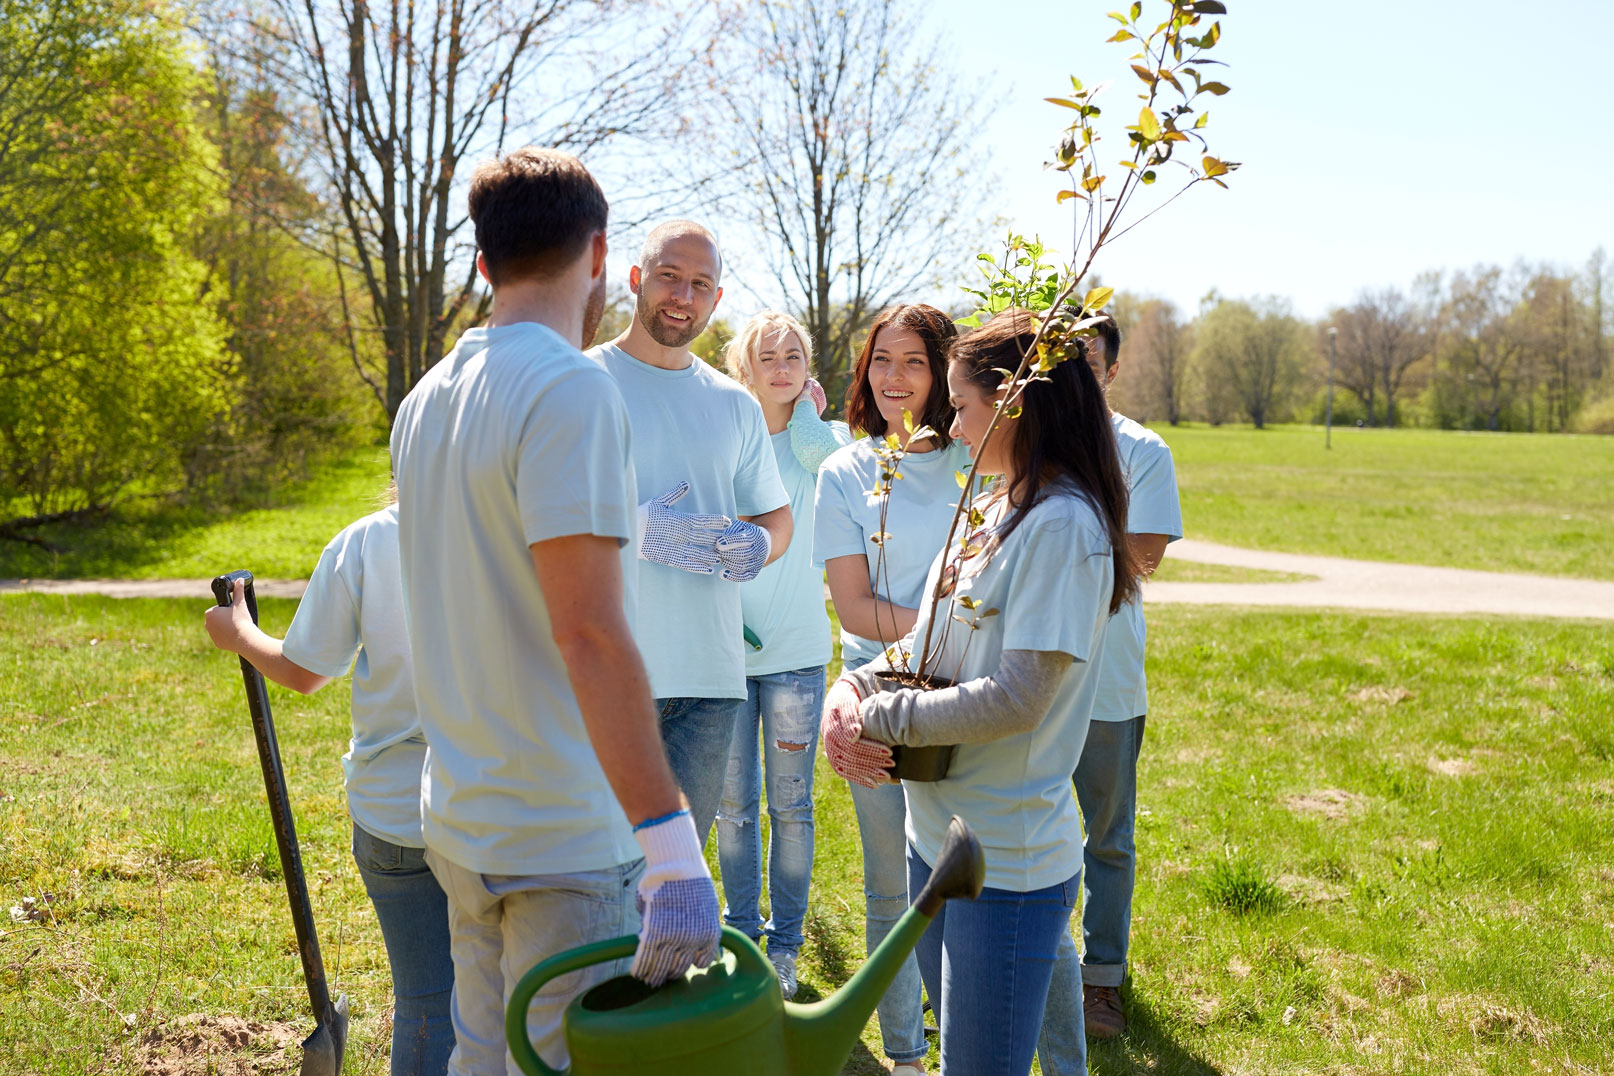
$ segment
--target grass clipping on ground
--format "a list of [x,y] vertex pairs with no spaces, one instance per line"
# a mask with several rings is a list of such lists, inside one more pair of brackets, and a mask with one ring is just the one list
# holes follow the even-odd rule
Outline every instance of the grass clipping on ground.
[[[1605,1071],[1614,1022],[1614,635],[1592,625],[1164,607],[1150,612],[1150,711],[1140,767],[1139,868],[1125,1038],[1091,1047],[1095,1073],[1488,1073]],[[208,646],[200,620],[207,603],[21,595],[0,597],[0,909],[11,909],[0,938],[0,1074],[293,1071],[311,1022],[235,659]],[[271,690],[328,973],[354,1005],[345,1074],[386,1073],[391,989],[380,934],[351,860],[338,759],[348,739],[347,694],[341,683],[311,698]],[[828,996],[863,962],[861,851],[847,787],[819,762],[816,861],[800,1000]],[[872,1018],[846,1072],[880,1073],[878,1028]],[[264,600],[265,628],[282,633],[293,603]]]

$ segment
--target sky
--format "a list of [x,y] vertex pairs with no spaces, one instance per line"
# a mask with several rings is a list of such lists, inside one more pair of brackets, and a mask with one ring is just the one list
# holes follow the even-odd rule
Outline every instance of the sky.
[[[1420,271],[1523,260],[1580,268],[1598,245],[1614,251],[1614,134],[1596,104],[1605,99],[1603,50],[1614,33],[1614,2],[1581,0],[1539,5],[1493,0],[1357,0],[1343,5],[1293,0],[1228,0],[1222,38],[1213,55],[1230,65],[1219,74],[1233,92],[1209,101],[1211,151],[1242,164],[1224,191],[1204,184],[1103,252],[1095,268],[1106,283],[1131,293],[1169,298],[1191,315],[1204,295],[1288,297],[1300,315],[1319,319],[1366,288],[1409,284]],[[940,36],[960,75],[985,101],[979,132],[997,177],[988,211],[1069,254],[1073,203],[1055,204],[1062,176],[1042,169],[1065,122],[1060,110],[1041,99],[1067,91],[1071,74],[1089,85],[1116,80],[1103,99],[1112,157],[1120,160],[1126,119],[1138,105],[1127,45],[1103,44],[1117,26],[1104,15],[1121,0],[923,0],[921,24]]]
[[[1614,32],[1614,4],[1591,0],[1539,5],[1493,0],[1361,0],[1339,5],[1284,0],[1229,0],[1215,56],[1230,65],[1219,74],[1233,92],[1209,100],[1211,150],[1242,164],[1225,191],[1203,184],[1101,254],[1095,267],[1112,287],[1169,298],[1191,313],[1212,287],[1224,296],[1287,295],[1301,315],[1318,319],[1365,288],[1408,284],[1422,270],[1524,260],[1580,267],[1599,244],[1614,251],[1614,133],[1596,104],[1607,96],[1602,50]],[[1104,17],[1120,0],[995,0],[987,6],[965,0],[931,0],[924,15],[995,104],[983,131],[1001,175],[1002,216],[1068,251],[1072,204],[1055,206],[1057,174],[1041,170],[1066,111],[1041,101],[1066,89],[1073,73],[1089,85],[1114,77],[1104,120],[1136,113],[1126,45],[1102,44],[1117,25]]]

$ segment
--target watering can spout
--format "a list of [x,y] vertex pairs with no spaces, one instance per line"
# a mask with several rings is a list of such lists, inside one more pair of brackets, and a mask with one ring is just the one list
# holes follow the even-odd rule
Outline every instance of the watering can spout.
[[829,998],[810,1004],[785,1003],[785,1036],[792,1076],[834,1076],[839,1073],[873,1011],[903,963],[946,900],[957,898],[975,899],[981,891],[985,877],[984,855],[977,836],[955,815],[926,886],[892,931],[848,982]]

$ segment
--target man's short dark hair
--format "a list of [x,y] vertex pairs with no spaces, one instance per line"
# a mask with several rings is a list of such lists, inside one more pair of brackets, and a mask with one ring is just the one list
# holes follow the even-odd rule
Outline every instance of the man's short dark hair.
[[468,202],[477,244],[486,264],[490,282],[496,287],[514,279],[555,276],[571,265],[583,252],[594,233],[605,230],[609,206],[599,184],[577,158],[560,150],[526,147],[479,165],[472,175]]
[[1095,327],[1099,338],[1103,339],[1104,345],[1105,369],[1108,370],[1116,364],[1121,343],[1121,334],[1117,323],[1111,314],[1102,314],[1101,319]]

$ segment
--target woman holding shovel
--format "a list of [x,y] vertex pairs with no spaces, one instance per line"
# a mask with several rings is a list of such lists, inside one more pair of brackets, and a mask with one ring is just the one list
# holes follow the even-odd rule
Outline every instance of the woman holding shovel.
[[[886,309],[877,317],[856,364],[847,399],[849,425],[870,435],[836,452],[823,466],[818,486],[814,532],[814,557],[825,563],[830,591],[842,628],[842,660],[848,670],[867,664],[912,629],[924,589],[925,574],[942,547],[959,492],[955,472],[968,466],[967,450],[948,433],[953,416],[945,382],[948,344],[958,335],[952,320],[940,310],[924,304],[903,304]],[[904,799],[900,785],[851,786],[863,850],[867,948],[872,953],[908,907],[908,892],[904,861]],[[897,1065],[892,1076],[919,1076],[926,1054],[918,966],[910,956],[878,1006],[884,1053]],[[893,481],[888,499],[874,494],[884,464],[875,450],[876,439],[929,426],[934,436],[904,440],[899,479]]]
[[216,646],[244,657],[270,681],[308,695],[352,671],[352,740],[342,759],[349,811],[353,821],[352,854],[381,926],[394,986],[391,1076],[434,1076],[445,1072],[456,1041],[449,1011],[454,978],[450,949],[446,897],[425,863],[420,816],[421,777],[426,745],[416,713],[409,644],[404,629],[400,579],[397,506],[393,504],[346,527],[325,547],[283,642],[253,624],[238,580],[231,605],[208,609],[205,628]]
[[[824,459],[851,439],[845,424],[823,422],[824,394],[812,376],[809,335],[790,315],[766,310],[750,318],[727,347],[724,360],[730,374],[750,391],[763,409],[774,457],[797,525],[784,555],[739,589],[747,636],[747,701],[735,729],[716,826],[725,900],[724,921],[756,940],[767,936],[767,955],[777,974],[785,1000],[797,991],[796,961],[802,942],[814,854],[813,775],[827,664],[833,654],[830,626],[824,603],[822,571],[812,556],[812,526],[817,474]],[[770,828],[768,863],[769,920],[761,918],[762,847],[759,822],[764,768]]]
[[1029,383],[988,441],[986,431],[1008,393],[1002,371],[1015,369],[1035,336],[1029,311],[1009,310],[953,344],[948,374],[956,437],[970,449],[982,474],[1003,476],[993,491],[976,501],[978,527],[936,559],[925,585],[925,603],[903,649],[928,653],[926,672],[958,686],[884,690],[874,677],[894,664],[882,658],[839,679],[827,696],[824,729],[827,750],[841,775],[868,788],[885,782],[891,745],[959,745],[945,781],[906,783],[909,890],[917,891],[928,877],[950,818],[956,813],[975,828],[986,854],[986,887],[979,900],[941,911],[915,949],[921,972],[940,1017],[942,1074],[1029,1073],[1058,944],[1080,895],[1083,826],[1067,782],[1083,747],[1097,680],[1089,671],[1110,615],[1132,596],[1138,584],[1125,531],[1127,493],[1102,392],[1074,337],[1067,346],[1076,354]]

